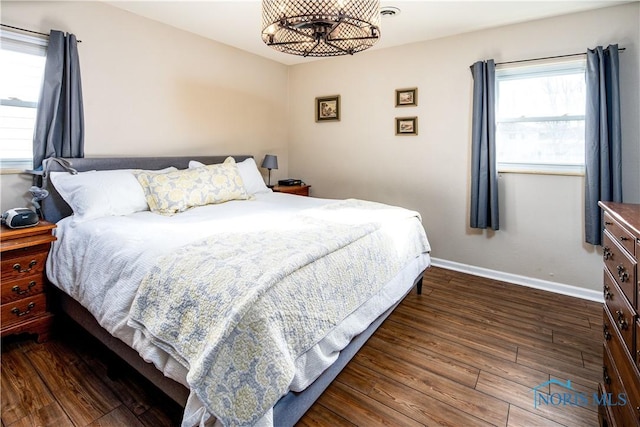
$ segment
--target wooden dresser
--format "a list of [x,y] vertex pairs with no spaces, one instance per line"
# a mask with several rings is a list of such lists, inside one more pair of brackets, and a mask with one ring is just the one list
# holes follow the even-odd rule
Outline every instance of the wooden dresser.
[[604,217],[603,247],[604,269],[603,290],[604,298],[603,323],[604,346],[603,355],[603,376],[599,392],[609,397],[599,405],[600,424],[604,426],[640,426],[640,320],[638,314],[640,310],[640,287],[637,263],[640,252],[640,205],[608,202],[600,202]]
[[37,334],[37,341],[41,342],[47,339],[51,327],[53,314],[49,310],[46,289],[47,281],[45,273],[45,265],[51,244],[56,238],[51,234],[56,225],[43,221],[37,225],[29,228],[11,229],[3,225],[0,229],[1,273],[1,310],[0,336],[22,333],[28,333]]

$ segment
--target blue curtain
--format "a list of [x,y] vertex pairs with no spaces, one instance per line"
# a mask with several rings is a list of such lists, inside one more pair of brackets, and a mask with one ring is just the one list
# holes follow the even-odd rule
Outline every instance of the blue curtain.
[[598,205],[598,201],[622,202],[621,143],[620,102],[618,45],[611,45],[605,49],[600,46],[587,52],[586,81],[585,150],[585,241],[594,245],[601,245],[602,237],[601,211]]
[[50,157],[84,157],[84,122],[82,92],[79,62],[76,37],[72,34],[67,34],[51,29],[47,51],[43,84],[39,100],[34,135],[33,147],[34,169],[41,168],[43,160]]
[[495,131],[495,64],[493,60],[475,62],[471,67],[474,84],[473,90],[471,177],[470,228],[490,229],[499,230],[498,187],[498,178],[496,162]]

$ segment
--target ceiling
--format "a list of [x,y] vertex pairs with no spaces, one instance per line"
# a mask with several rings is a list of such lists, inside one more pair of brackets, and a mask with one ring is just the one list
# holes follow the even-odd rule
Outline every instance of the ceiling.
[[[382,17],[381,38],[371,50],[380,49],[510,24],[621,4],[630,1],[600,0],[554,1],[548,0],[512,0],[490,1],[481,0],[459,1],[436,1],[432,0],[418,1],[389,1],[381,0],[381,7],[392,6],[400,9],[400,13],[392,17]],[[305,58],[275,51],[264,44],[261,39],[261,1],[255,0],[163,1],[138,0],[134,1],[106,1],[112,5],[133,13],[288,65],[311,61],[315,58]]]

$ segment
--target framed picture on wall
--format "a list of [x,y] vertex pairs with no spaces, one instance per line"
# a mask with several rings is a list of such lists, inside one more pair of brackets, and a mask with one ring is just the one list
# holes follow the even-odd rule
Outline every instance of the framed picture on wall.
[[418,135],[418,124],[417,117],[401,117],[399,118],[395,118],[396,126],[396,135]]
[[316,122],[333,121],[340,121],[340,95],[331,95],[333,96],[317,97],[316,100]]
[[396,102],[395,107],[411,106],[417,106],[417,88],[409,88],[405,89],[396,89]]

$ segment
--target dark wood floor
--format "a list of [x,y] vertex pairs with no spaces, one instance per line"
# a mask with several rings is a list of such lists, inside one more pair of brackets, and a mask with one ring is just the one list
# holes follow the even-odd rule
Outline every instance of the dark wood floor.
[[[472,426],[597,426],[597,411],[595,407],[540,405],[534,409],[534,388],[552,379],[570,380],[574,389],[590,394],[596,391],[601,369],[602,308],[599,304],[432,267],[425,277],[423,295],[410,294],[321,397],[300,422],[301,426],[372,426],[383,425],[402,426],[427,425]],[[62,324],[56,337],[42,345],[27,339],[8,338],[2,341],[1,426],[179,426],[181,409],[135,373],[125,369],[115,380],[106,375],[111,359],[108,351],[71,326]],[[561,393],[565,390],[554,384],[539,389],[551,393]]]

